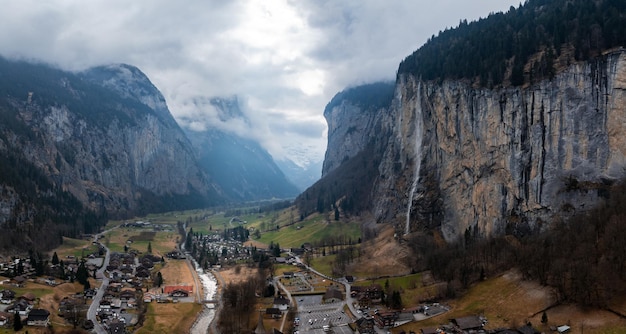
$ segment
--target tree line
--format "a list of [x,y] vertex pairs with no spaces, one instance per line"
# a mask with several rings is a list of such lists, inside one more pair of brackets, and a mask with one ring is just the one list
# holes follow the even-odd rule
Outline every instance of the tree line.
[[[493,13],[486,18],[469,23],[464,19],[455,29],[447,29],[432,37],[420,48],[401,62],[397,74],[411,73],[425,80],[468,79],[484,87],[491,87],[509,83],[516,86],[539,79],[552,77],[555,73],[555,62],[563,50],[572,50],[572,61],[586,60],[599,55],[605,50],[626,45],[626,4],[620,0],[528,0],[517,8],[511,6],[507,13]],[[524,73],[525,65],[533,63],[529,73]]]
[[430,270],[437,279],[447,283],[447,288],[442,291],[442,297],[453,297],[473,283],[490,276],[513,268],[519,270],[525,279],[535,280],[543,285],[553,287],[559,302],[571,302],[586,306],[610,308],[612,302],[622,297],[626,290],[626,218],[626,182],[612,186],[606,202],[596,208],[567,220],[558,219],[551,223],[549,231],[521,236],[506,235],[501,237],[483,239],[471,229],[464,238],[453,245],[441,246],[437,244],[432,234],[425,233],[412,235],[409,244],[415,254],[413,265],[416,270]]

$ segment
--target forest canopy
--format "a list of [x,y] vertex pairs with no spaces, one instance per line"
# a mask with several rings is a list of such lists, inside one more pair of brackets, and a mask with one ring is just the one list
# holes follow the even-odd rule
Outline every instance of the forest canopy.
[[446,30],[431,38],[420,48],[401,62],[397,75],[412,74],[420,77],[424,80],[465,79],[484,87],[507,85],[519,86],[537,79],[550,78],[556,73],[555,63],[558,58],[565,58],[566,62],[585,60],[601,55],[604,51],[626,45],[626,1],[620,0],[527,0],[525,4],[517,8],[512,7],[505,13],[493,13],[486,18],[468,24],[466,20],[461,21],[457,28]]

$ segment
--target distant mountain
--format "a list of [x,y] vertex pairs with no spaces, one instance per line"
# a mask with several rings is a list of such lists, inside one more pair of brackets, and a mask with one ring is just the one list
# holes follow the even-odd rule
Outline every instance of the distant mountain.
[[[201,131],[185,130],[193,145],[202,168],[223,191],[228,198],[233,201],[248,201],[278,198],[293,198],[300,192],[296,186],[289,181],[274,161],[271,155],[254,140],[243,138],[231,132],[221,129],[217,125],[209,126]],[[250,124],[240,109],[239,103],[236,97],[231,98],[212,98],[207,101],[197,101],[198,104],[208,104],[216,109],[219,122],[235,121],[244,124]]]
[[49,248],[59,242],[62,235],[72,236],[97,230],[106,217],[123,217],[151,212],[199,207],[223,203],[225,198],[216,184],[210,182],[206,174],[199,167],[191,144],[172,117],[161,94],[141,71],[129,65],[114,65],[95,68],[76,74],[43,65],[0,58],[0,167],[3,171],[0,176],[0,224],[3,230],[0,248]]
[[289,181],[295,185],[300,191],[304,191],[313,184],[320,179],[321,175],[323,161],[314,162],[304,166],[299,165],[289,159],[285,159],[283,160],[277,160],[276,162],[278,166],[283,172]]

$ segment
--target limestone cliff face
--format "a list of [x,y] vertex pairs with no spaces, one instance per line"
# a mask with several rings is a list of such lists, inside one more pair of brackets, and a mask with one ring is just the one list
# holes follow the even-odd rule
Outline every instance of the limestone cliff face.
[[380,82],[352,88],[337,94],[324,110],[324,116],[328,125],[328,143],[322,170],[322,176],[326,175],[348,159],[353,157],[360,152],[380,133],[378,125],[379,114],[383,114],[391,100],[394,87],[392,83]]
[[552,79],[527,87],[496,89],[476,89],[465,83],[450,81],[440,83],[423,83],[411,76],[402,76],[398,79],[394,101],[388,113],[378,113],[382,128],[393,133],[384,150],[374,193],[374,211],[380,221],[392,221],[407,231],[415,230],[420,225],[439,226],[446,239],[454,240],[468,230],[481,235],[500,235],[506,231],[522,233],[530,229],[541,229],[543,222],[591,207],[603,196],[606,185],[626,175],[626,52],[616,52],[588,62],[572,65]]
[[348,101],[343,101],[342,103],[326,110],[324,114],[327,121],[329,131],[328,136],[328,146],[333,148],[326,151],[322,172],[322,175],[326,175],[331,171],[339,166],[344,161],[354,156],[359,152],[364,149],[372,135],[376,114],[366,112],[360,107]]

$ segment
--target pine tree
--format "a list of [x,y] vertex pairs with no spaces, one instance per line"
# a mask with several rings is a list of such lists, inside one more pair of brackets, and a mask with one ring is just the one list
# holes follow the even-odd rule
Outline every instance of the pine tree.
[[151,254],[152,253],[152,249],[151,242],[149,242],[147,248],[147,252]]
[[15,313],[14,318],[13,325],[13,329],[16,331],[18,331],[22,329],[23,327],[23,325],[21,321],[21,316],[17,313]]
[[51,259],[53,265],[55,265],[59,264],[59,260],[58,256],[56,252],[54,252],[52,257],[52,261]]
[[155,285],[160,288],[163,283],[163,278],[161,272],[157,272],[157,275],[155,281]]

